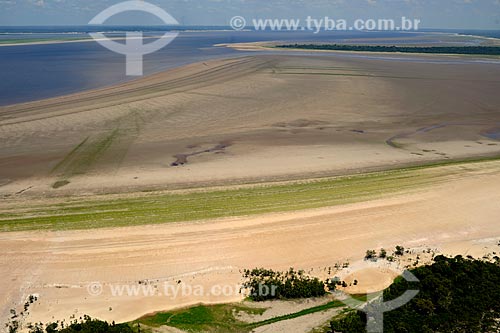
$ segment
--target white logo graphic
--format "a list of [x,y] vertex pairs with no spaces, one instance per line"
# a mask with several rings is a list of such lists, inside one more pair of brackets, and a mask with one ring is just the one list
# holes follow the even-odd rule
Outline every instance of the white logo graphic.
[[[389,312],[401,307],[411,301],[420,291],[416,289],[411,289],[405,291],[401,296],[393,300],[384,302],[383,295],[383,291],[368,295],[368,298],[366,302],[358,300],[350,296],[341,301],[348,306],[366,313],[367,317],[367,333],[383,333],[383,317],[385,312]],[[407,282],[419,282],[418,278],[409,271],[405,271],[402,276]]]
[[99,282],[92,282],[87,285],[87,291],[89,295],[94,296],[99,296],[101,295],[103,291],[103,287],[101,283]]
[[236,31],[243,30],[246,26],[246,19],[241,16],[234,16],[230,21],[230,25],[233,30],[238,30]]
[[[139,76],[143,75],[143,56],[155,52],[169,44],[178,36],[178,33],[166,33],[154,42],[143,44],[143,32],[126,32],[125,45],[114,41],[106,37],[103,33],[98,32],[96,33],[89,33],[93,39],[103,46],[112,51],[126,56],[126,75],[133,76]],[[135,0],[120,3],[107,8],[92,19],[88,24],[96,25],[100,25],[113,16],[120,13],[131,11],[140,11],[152,14],[158,17],[167,25],[179,25],[178,21],[174,19],[171,15],[161,8],[151,3]]]

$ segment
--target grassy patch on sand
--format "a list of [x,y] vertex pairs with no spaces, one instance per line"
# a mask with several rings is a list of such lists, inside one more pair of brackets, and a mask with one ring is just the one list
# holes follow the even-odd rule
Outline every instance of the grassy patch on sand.
[[262,315],[267,310],[264,308],[259,308],[249,307],[242,304],[199,305],[194,307],[167,312],[159,313],[141,318],[130,325],[135,327],[139,322],[142,327],[159,327],[165,325],[173,327],[190,332],[205,332],[209,333],[214,332],[222,333],[229,332],[243,333],[250,332],[255,328],[275,323],[280,321],[287,320],[326,310],[344,306],[340,301],[332,301],[325,304],[309,308],[298,312],[276,317],[261,321],[250,323],[240,320],[237,315],[242,312],[251,315]]

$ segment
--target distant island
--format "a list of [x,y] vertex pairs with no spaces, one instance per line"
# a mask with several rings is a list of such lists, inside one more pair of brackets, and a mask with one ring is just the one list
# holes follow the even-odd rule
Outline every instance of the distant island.
[[89,37],[70,37],[66,38],[30,38],[12,39],[8,39],[0,40],[0,45],[7,44],[24,44],[43,43],[58,42],[79,41],[86,41],[93,40]]
[[357,45],[335,44],[288,44],[284,45],[277,45],[276,48],[300,49],[309,50],[325,50],[344,51],[367,52],[383,52],[406,53],[419,53],[442,54],[455,54],[478,55],[500,55],[500,47],[490,46],[436,46],[430,47],[418,46],[420,47],[412,46],[392,46],[370,45]]

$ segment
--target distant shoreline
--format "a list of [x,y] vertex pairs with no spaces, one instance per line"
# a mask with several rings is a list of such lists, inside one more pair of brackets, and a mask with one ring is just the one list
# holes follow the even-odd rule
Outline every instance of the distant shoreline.
[[1,40],[0,43],[0,47],[12,46],[31,45],[55,44],[65,43],[88,42],[93,40],[93,39],[89,37],[90,38],[62,39],[39,39],[41,40],[28,39],[24,40],[20,39],[12,41],[10,40]]
[[297,50],[318,50],[337,51],[360,52],[372,52],[395,53],[426,54],[442,54],[465,55],[481,55],[496,56],[500,55],[500,47],[494,46],[455,46],[451,47],[441,46],[424,47],[414,46],[362,45],[340,44],[294,44],[275,45],[274,48]]
[[[21,40],[14,40],[17,41],[13,43],[6,40],[4,41],[0,40],[0,47],[18,46],[33,45],[47,45],[69,43],[73,43],[92,42],[106,39],[94,39],[91,37],[84,37],[86,38],[66,39],[41,39],[40,41],[36,41],[32,39],[29,39],[25,42]],[[117,41],[124,40],[128,37],[112,37],[106,40],[112,40]],[[161,36],[146,36],[140,38],[147,39],[158,39],[163,37]]]

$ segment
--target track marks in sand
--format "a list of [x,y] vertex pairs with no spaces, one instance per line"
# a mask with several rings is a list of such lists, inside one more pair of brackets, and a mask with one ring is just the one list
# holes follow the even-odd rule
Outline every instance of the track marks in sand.
[[57,176],[58,180],[51,185],[55,189],[68,185],[70,183],[69,179],[74,176],[86,174],[90,172],[99,172],[100,169],[118,168],[126,154],[130,146],[139,134],[142,125],[144,121],[140,110],[133,110],[126,115],[112,122],[111,129],[93,137],[89,136],[82,141],[65,156],[52,170],[52,174]]
[[78,144],[75,148],[68,153],[62,161],[61,161],[53,168],[52,173],[56,172],[64,168],[66,164],[67,165],[71,163],[71,162],[75,157],[82,146],[88,141],[89,137],[86,137],[83,141]]
[[413,76],[391,75],[390,73],[386,73],[381,70],[377,70],[371,69],[369,70],[357,68],[329,67],[288,67],[290,66],[280,67],[277,66],[272,68],[272,73],[278,75],[295,75],[318,76],[330,76],[353,77],[381,78],[386,79],[397,79],[420,80],[443,81],[449,80],[445,78],[439,78],[420,76]]
[[0,108],[0,125],[15,124],[72,114],[114,106],[126,105],[131,102],[144,101],[154,98],[189,91],[216,84],[223,83],[269,68],[273,68],[276,61],[271,58],[262,57],[258,58],[252,57],[242,57],[220,63],[216,62],[210,67],[203,66],[186,71],[187,75],[177,76],[168,72],[162,73],[113,87],[34,102],[13,105]]
[[68,179],[73,176],[87,173],[90,169],[106,151],[111,145],[117,136],[119,130],[115,128],[110,134],[89,140],[88,137],[81,142],[76,148],[71,151],[57,167],[54,171],[55,172],[60,174],[61,179],[57,181],[53,184],[53,188],[61,187],[69,183]]

